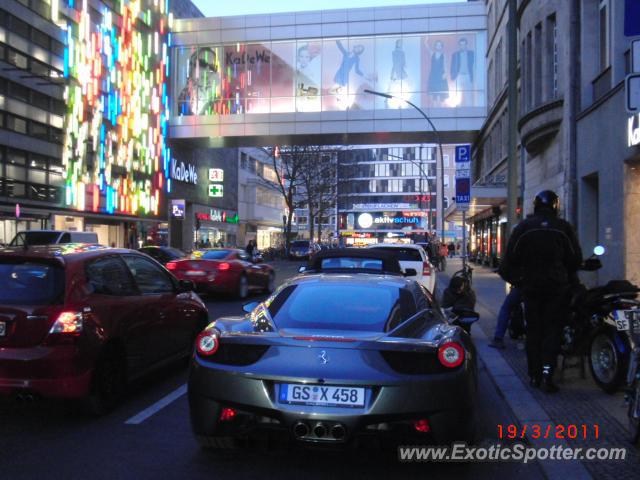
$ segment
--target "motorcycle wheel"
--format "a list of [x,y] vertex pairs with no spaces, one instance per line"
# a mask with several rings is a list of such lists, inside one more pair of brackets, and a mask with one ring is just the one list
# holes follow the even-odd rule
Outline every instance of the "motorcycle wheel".
[[625,375],[627,370],[628,358],[616,348],[615,340],[611,331],[605,328],[598,328],[593,335],[589,347],[589,366],[593,377],[596,383],[601,389],[607,393],[613,393],[617,391],[625,381]]
[[633,396],[629,402],[628,415],[630,439],[632,444],[636,445],[640,439],[640,419],[639,415],[640,411],[639,405],[640,401],[640,384],[636,379],[635,388],[632,392]]

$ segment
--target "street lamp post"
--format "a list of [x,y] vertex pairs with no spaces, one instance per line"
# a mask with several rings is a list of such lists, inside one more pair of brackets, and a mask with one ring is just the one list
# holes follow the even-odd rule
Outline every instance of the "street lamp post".
[[436,143],[438,144],[440,155],[440,168],[441,174],[440,178],[441,194],[439,200],[441,212],[440,219],[439,217],[440,225],[441,241],[445,243],[444,226],[444,197],[445,193],[444,188],[444,161],[442,145],[439,132],[436,128],[431,120],[418,106],[406,99],[382,92],[365,89],[364,92],[389,99],[394,99],[402,101],[414,108],[420,113],[429,124],[436,136]]

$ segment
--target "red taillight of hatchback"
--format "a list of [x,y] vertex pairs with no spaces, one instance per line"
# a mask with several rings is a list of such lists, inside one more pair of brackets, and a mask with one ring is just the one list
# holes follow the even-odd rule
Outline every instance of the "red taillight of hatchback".
[[173,262],[169,262],[166,264],[166,268],[171,271],[173,271],[177,269],[177,263]]
[[49,334],[54,334],[79,335],[83,330],[83,322],[84,320],[82,312],[62,311],[58,316],[50,329]]
[[422,275],[425,276],[430,276],[431,274],[431,267],[429,263],[430,262],[423,262],[423,270]]

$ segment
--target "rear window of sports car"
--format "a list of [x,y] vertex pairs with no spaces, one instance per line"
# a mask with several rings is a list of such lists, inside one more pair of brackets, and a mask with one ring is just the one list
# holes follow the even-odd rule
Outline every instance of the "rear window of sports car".
[[326,284],[316,283],[292,285],[283,289],[269,306],[269,312],[278,328],[291,328],[374,331],[387,331],[416,312],[415,302],[411,293],[404,289],[388,284],[373,284],[369,285],[337,283]]
[[406,261],[421,262],[422,260],[419,250],[412,248],[383,247],[374,247],[377,249],[382,250],[388,252],[392,254],[396,257],[398,261]]

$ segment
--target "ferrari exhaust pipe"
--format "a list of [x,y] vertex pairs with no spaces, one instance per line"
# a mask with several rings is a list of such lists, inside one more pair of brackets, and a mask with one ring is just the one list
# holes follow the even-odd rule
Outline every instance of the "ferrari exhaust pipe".
[[303,422],[297,422],[294,426],[294,434],[297,439],[304,437],[309,434],[309,427]]
[[314,435],[319,438],[323,438],[327,433],[327,429],[325,425],[322,423],[317,423],[314,428],[313,431]]
[[346,430],[344,426],[340,424],[337,424],[332,427],[331,431],[331,435],[334,439],[338,440],[342,440],[345,436],[346,434]]

